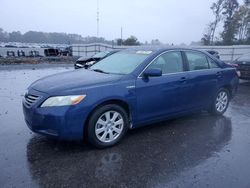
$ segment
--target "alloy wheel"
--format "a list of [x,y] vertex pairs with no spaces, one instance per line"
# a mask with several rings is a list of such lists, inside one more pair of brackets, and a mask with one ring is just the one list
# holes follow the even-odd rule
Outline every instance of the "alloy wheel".
[[124,126],[124,121],[122,116],[119,112],[115,111],[108,111],[104,113],[98,118],[98,119],[95,126],[95,134],[99,141],[106,143],[108,143],[112,142],[118,138],[121,134],[123,130]]
[[222,112],[227,108],[228,102],[228,96],[227,92],[223,91],[219,92],[219,93],[216,99],[216,110],[221,113]]

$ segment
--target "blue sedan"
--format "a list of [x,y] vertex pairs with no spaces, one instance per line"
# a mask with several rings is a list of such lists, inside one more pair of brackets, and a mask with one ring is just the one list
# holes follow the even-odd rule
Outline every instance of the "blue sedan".
[[86,70],[82,69],[58,74],[43,78],[31,84],[23,100],[23,109],[26,123],[32,131],[52,138],[56,138],[66,140],[81,140],[86,137],[89,142],[95,146],[101,148],[112,146],[120,141],[128,130],[172,118],[176,118],[188,114],[202,110],[206,110],[215,115],[222,115],[227,110],[230,100],[235,94],[237,90],[239,80],[235,69],[219,60],[208,53],[196,50],[188,49],[179,49],[135,48],[119,52],[100,61]]

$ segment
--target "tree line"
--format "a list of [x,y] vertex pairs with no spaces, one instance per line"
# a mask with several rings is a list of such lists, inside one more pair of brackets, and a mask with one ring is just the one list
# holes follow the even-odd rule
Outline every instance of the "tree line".
[[137,38],[138,37],[132,36],[128,37],[128,38],[123,40],[121,39],[117,39],[113,41],[100,37],[98,37],[100,38],[87,36],[88,37],[82,37],[81,35],[75,34],[58,33],[54,32],[50,33],[43,32],[31,31],[26,32],[23,34],[19,31],[14,31],[9,33],[0,28],[0,42],[14,42],[31,43],[35,43],[56,44],[79,44],[100,43],[113,44],[131,46],[139,45],[141,44]]
[[20,31],[14,31],[9,33],[0,28],[0,41],[3,42],[13,42],[34,43],[38,43],[59,44],[63,44],[92,43],[96,42],[101,43],[105,43],[112,44],[112,41],[109,41],[101,37],[100,38],[87,36],[88,37],[83,37],[80,35],[76,34],[58,33],[54,32],[48,33],[44,32],[32,31],[25,32],[23,35]]
[[132,35],[126,39],[122,39],[108,40],[102,37],[96,38],[98,37],[90,37],[92,36],[82,37],[81,35],[77,34],[58,33],[54,32],[48,33],[44,32],[32,31],[25,32],[23,35],[20,31],[7,32],[0,28],[0,42],[13,42],[30,43],[34,43],[55,44],[80,44],[99,43],[103,43],[113,45],[111,44],[117,45],[134,46],[144,44],[149,45],[147,44],[156,45],[163,44],[157,39],[155,39],[150,42],[152,43],[144,42],[146,43],[141,43],[138,39],[138,38]]
[[[204,45],[229,45],[246,44],[250,44],[250,0],[244,0],[243,4],[241,4],[236,0],[218,0],[212,4],[211,9],[214,16],[213,20],[208,25],[203,36],[202,41]],[[218,29],[222,28],[222,30]]]

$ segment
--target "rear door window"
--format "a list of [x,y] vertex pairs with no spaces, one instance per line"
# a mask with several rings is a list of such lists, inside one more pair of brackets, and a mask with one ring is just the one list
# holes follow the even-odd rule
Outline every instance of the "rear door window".
[[199,70],[209,69],[209,64],[205,55],[201,53],[197,52],[185,52],[186,54],[189,65],[189,67],[190,71]]

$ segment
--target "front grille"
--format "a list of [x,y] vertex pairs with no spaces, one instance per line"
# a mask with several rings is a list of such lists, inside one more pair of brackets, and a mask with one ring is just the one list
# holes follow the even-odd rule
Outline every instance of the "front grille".
[[36,103],[39,99],[41,97],[34,95],[28,94],[26,95],[25,96],[25,104],[30,107],[31,106]]

